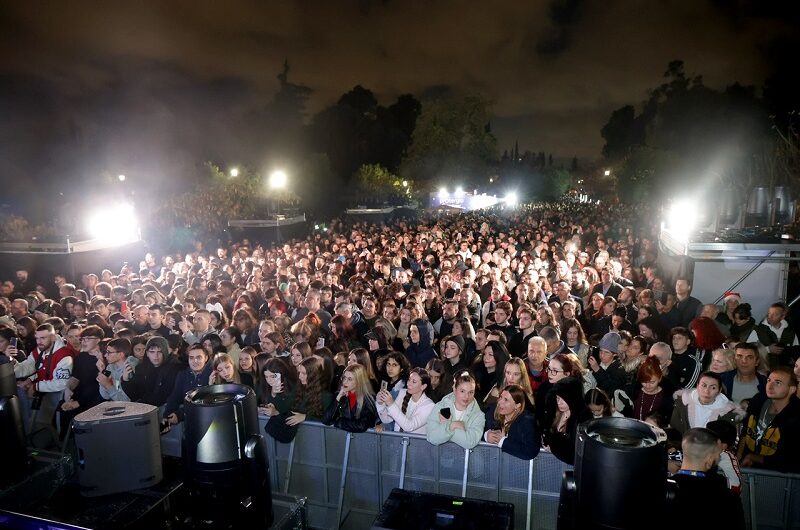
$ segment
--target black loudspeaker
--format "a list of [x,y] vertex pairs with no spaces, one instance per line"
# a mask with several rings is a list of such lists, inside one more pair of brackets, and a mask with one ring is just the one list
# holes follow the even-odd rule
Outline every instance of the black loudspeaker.
[[23,426],[19,399],[14,395],[0,396],[0,455],[2,455],[2,470],[0,474],[0,487],[7,486],[22,479],[26,473],[28,466],[28,460],[25,435]]
[[388,497],[373,525],[371,530],[427,530],[431,529],[476,530],[509,530],[514,528],[514,508],[513,504],[449,496],[445,495],[412,491],[395,488]]
[[[665,514],[668,505],[667,462],[666,449],[657,432],[649,424],[631,419],[606,417],[578,425],[574,473],[566,472],[562,483],[557,530],[588,529],[637,529],[643,527],[642,508],[647,507],[646,512],[652,514]],[[653,528],[661,528],[657,515],[648,518],[646,526]]]
[[157,407],[141,403],[113,402],[102,403],[76,416],[73,422],[73,430],[78,456],[78,478],[82,495],[91,497],[146,488],[157,484],[163,478],[159,428]]
[[16,395],[17,392],[16,379],[13,368],[13,364],[7,362],[0,365],[0,397]]
[[253,525],[259,527],[272,525],[273,514],[269,472],[265,443],[259,428],[256,397],[253,390],[243,385],[227,384],[202,387],[188,392],[184,400],[184,423],[182,445],[183,465],[194,518],[203,521],[213,521],[217,527],[231,525],[238,527]]

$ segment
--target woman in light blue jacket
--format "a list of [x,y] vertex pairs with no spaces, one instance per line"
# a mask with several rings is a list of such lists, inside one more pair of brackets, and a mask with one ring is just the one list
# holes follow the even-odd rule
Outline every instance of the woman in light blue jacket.
[[472,449],[479,443],[483,436],[485,421],[485,417],[475,398],[476,380],[469,371],[465,370],[455,374],[453,392],[444,397],[433,409],[427,420],[427,438],[430,443],[438,445],[451,441],[466,449]]

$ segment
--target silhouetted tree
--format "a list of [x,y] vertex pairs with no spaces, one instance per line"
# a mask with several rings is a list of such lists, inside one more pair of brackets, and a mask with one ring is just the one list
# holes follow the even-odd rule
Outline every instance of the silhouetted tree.
[[489,165],[497,162],[497,142],[487,125],[489,121],[489,101],[478,95],[459,96],[451,94],[446,94],[438,98],[425,102],[412,137],[411,145],[401,167],[401,175],[412,177],[419,181],[428,181],[445,175],[466,178],[472,177],[481,179],[488,174]]

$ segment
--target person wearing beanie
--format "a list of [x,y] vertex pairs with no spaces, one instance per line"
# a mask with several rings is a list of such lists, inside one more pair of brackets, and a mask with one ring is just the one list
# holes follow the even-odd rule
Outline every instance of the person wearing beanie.
[[623,366],[618,358],[619,351],[620,335],[615,332],[609,332],[604,335],[599,343],[599,353],[596,358],[593,354],[588,359],[589,367],[592,371],[597,383],[597,387],[605,391],[607,395],[613,396],[615,391],[622,388],[625,384],[626,380],[626,374]]
[[465,345],[465,339],[461,336],[445,336],[440,343],[440,356],[444,362],[446,372],[443,378],[443,382],[448,384],[452,381],[454,374],[469,368],[464,355]]
[[148,339],[146,346],[146,354],[142,363],[137,368],[134,378],[129,381],[122,381],[122,388],[132,401],[150,404],[156,406],[160,406],[165,404],[174,387],[177,376],[183,367],[177,358],[171,354],[167,340],[161,336],[153,336]]
[[554,384],[547,398],[545,418],[545,425],[542,426],[544,443],[558,459],[570,465],[574,465],[575,448],[577,433],[577,427],[580,423],[592,419],[592,415],[583,398],[583,385],[580,379],[572,377],[567,377]]

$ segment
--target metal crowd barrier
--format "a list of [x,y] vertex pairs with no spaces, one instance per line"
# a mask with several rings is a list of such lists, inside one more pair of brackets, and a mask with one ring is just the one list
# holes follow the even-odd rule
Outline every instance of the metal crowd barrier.
[[[481,443],[472,450],[465,450],[452,443],[433,446],[422,435],[388,432],[379,434],[372,431],[354,434],[308,421],[301,425],[293,443],[282,444],[267,436],[267,448],[273,491],[307,497],[309,526],[314,528],[343,529],[369,528],[392,489],[397,488],[514,503],[516,528],[547,530],[556,528],[562,472],[570,468],[549,453],[541,452],[534,460],[524,461],[502,452],[494,445]],[[748,468],[742,470],[742,499],[748,530],[800,529],[800,474],[786,474]],[[180,424],[162,438],[162,453],[180,457]],[[260,416],[261,431],[269,418]]]
[[277,491],[307,497],[309,525],[315,528],[363,529],[370,526],[392,489],[396,487],[419,491],[514,503],[516,527],[528,529],[555,529],[562,473],[569,468],[547,452],[530,461],[521,460],[500,451],[497,446],[482,443],[470,451],[451,443],[433,447],[422,435],[388,432],[380,434],[372,432],[353,434],[314,422],[306,422],[301,425],[294,442],[283,445],[270,438],[267,443],[273,489]]
[[800,529],[800,474],[788,474],[750,468],[744,468],[742,472],[742,501],[749,530]]

